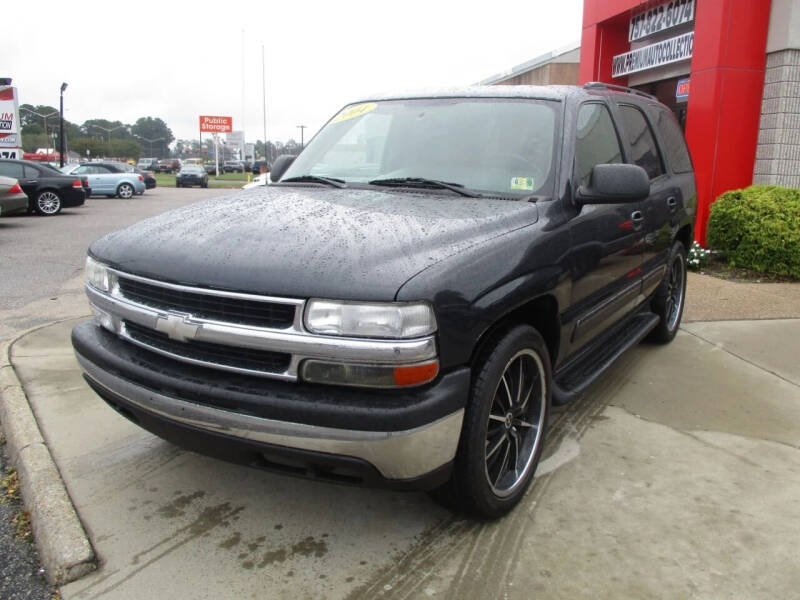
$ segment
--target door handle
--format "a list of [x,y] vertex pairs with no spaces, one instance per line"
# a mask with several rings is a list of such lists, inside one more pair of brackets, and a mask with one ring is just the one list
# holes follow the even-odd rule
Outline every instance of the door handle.
[[675,212],[677,208],[677,201],[675,197],[671,196],[672,197],[668,197],[666,201],[668,208],[670,212]]

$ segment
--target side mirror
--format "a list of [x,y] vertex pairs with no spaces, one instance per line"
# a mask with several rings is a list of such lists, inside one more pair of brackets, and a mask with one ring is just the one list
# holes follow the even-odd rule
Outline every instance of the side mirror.
[[282,176],[295,160],[296,156],[292,155],[281,155],[275,160],[270,171],[270,176],[272,181],[275,182],[279,181]]
[[598,164],[593,167],[590,186],[580,186],[576,195],[576,201],[580,204],[613,204],[638,201],[647,198],[650,192],[649,178],[645,170],[638,165],[622,164]]

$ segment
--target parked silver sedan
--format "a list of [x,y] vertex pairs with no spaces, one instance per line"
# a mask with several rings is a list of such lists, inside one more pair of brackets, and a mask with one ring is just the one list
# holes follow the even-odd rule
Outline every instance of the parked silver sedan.
[[4,216],[12,213],[26,211],[29,203],[28,198],[20,186],[18,180],[10,177],[0,176],[0,216]]
[[98,195],[103,194],[110,198],[116,196],[127,199],[145,192],[146,186],[143,176],[133,171],[133,167],[124,163],[112,162],[93,162],[76,165],[69,165],[62,168],[62,172],[73,175],[80,175],[88,177],[92,195]]

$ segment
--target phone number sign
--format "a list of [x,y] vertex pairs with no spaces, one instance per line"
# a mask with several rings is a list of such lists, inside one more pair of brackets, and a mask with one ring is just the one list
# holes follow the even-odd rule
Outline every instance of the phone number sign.
[[630,19],[628,41],[636,41],[666,30],[691,22],[694,18],[695,12],[695,0],[671,0],[635,15]]

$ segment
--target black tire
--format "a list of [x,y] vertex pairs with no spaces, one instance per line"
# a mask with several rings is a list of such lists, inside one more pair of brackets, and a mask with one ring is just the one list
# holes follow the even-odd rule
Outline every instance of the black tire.
[[687,277],[686,258],[686,249],[681,242],[676,241],[670,250],[667,262],[667,269],[664,279],[657,289],[656,293],[651,303],[652,311],[661,318],[659,323],[649,334],[647,340],[656,343],[665,344],[671,342],[674,338],[679,328],[685,303]]
[[208,182],[205,182],[201,184],[201,187],[204,188],[208,188]]
[[180,183],[176,182],[176,187],[178,188],[182,187]]
[[542,453],[551,403],[551,368],[548,350],[540,334],[529,325],[517,325],[498,332],[475,362],[472,389],[467,404],[452,479],[444,486],[430,493],[432,497],[449,508],[456,508],[482,518],[498,518],[516,506],[530,485]]
[[131,199],[135,195],[135,191],[132,185],[128,183],[121,183],[117,189],[117,194],[120,198],[125,199]]
[[61,211],[63,203],[60,194],[54,190],[43,190],[38,192],[34,200],[33,207],[37,215],[42,216],[55,216]]

